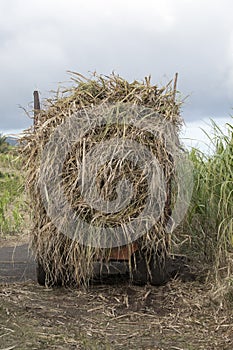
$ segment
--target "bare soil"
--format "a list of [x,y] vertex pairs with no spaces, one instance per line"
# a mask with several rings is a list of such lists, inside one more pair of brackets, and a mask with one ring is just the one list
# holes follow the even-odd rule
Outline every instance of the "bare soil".
[[[30,349],[62,349],[116,349],[195,350],[199,349],[208,350],[231,350],[233,346],[233,313],[232,308],[226,308],[213,298],[210,290],[211,286],[198,280],[184,282],[179,278],[169,281],[166,285],[159,287],[153,287],[149,285],[142,287],[131,285],[128,280],[114,278],[110,281],[101,284],[97,283],[90,285],[88,289],[55,288],[51,289],[39,286],[35,280],[35,274],[32,269],[25,279],[20,281],[12,280],[1,280],[0,287],[0,350],[13,349],[21,350]],[[25,249],[22,258],[22,264],[33,266],[33,260],[25,259]],[[0,261],[3,256],[3,250],[0,249]],[[10,247],[4,244],[6,250]],[[13,245],[11,240],[8,245]]]

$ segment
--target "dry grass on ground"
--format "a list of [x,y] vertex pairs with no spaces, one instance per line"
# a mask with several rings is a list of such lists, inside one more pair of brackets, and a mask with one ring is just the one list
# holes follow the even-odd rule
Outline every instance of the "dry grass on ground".
[[172,281],[165,286],[159,287],[137,287],[124,282],[113,285],[92,285],[89,290],[48,289],[40,287],[32,283],[0,286],[0,349],[57,349],[128,349],[187,350],[196,349],[211,350],[218,349],[225,350],[233,348],[233,313],[231,309],[224,309],[215,301],[211,300],[208,286],[199,282],[188,282]]

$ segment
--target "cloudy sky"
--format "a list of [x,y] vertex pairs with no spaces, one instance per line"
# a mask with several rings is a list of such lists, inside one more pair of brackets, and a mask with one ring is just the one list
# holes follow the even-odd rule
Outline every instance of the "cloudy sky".
[[59,82],[65,82],[69,79],[68,70],[74,70],[86,75],[94,71],[105,74],[115,71],[129,80],[137,79],[141,80],[145,76],[151,74],[154,83],[163,84],[168,82],[178,71],[179,75],[178,88],[183,96],[188,96],[183,107],[182,114],[187,126],[187,137],[199,137],[198,126],[203,126],[211,117],[223,124],[227,121],[232,121],[229,116],[233,114],[233,0],[97,0],[0,0],[0,75],[1,79],[0,92],[0,132],[6,133],[27,128],[32,122],[18,106],[28,107],[32,101],[33,90],[39,89],[42,98],[47,97],[51,89],[56,89]]

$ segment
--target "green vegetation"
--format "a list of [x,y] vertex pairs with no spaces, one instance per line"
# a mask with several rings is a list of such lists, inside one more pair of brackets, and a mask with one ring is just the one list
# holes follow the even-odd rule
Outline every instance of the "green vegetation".
[[218,278],[220,274],[226,276],[232,274],[233,231],[233,126],[228,124],[228,131],[225,135],[220,128],[213,122],[213,131],[210,139],[215,150],[213,154],[207,155],[194,148],[189,154],[194,166],[194,188],[192,200],[186,220],[183,229],[191,239],[191,245],[192,253],[197,255],[200,260],[209,264],[215,268]]
[[[12,149],[11,146],[8,150],[9,153],[6,152],[4,147],[4,152],[0,153],[0,235],[12,234],[19,231],[22,225],[23,221],[23,213],[25,205],[23,198],[23,180],[19,170],[20,168],[20,160],[16,155],[17,151]],[[2,141],[4,137],[0,137],[0,141]],[[4,146],[4,142],[0,144]]]
[[0,153],[5,153],[9,152],[9,151],[11,147],[6,141],[6,136],[5,136],[1,134],[0,135]]

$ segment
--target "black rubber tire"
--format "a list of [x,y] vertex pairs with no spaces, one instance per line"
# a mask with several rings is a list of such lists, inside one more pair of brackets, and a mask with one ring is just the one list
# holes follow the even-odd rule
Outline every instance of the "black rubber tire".
[[37,265],[37,270],[36,268],[37,277],[37,281],[39,285],[45,286],[46,284],[46,274],[43,266],[38,260]]
[[131,257],[131,267],[132,265],[131,279],[132,283],[136,285],[144,285],[148,283],[149,277],[147,265],[145,256],[141,251],[137,250]]
[[132,255],[131,260],[131,264],[132,268],[131,277],[132,283],[136,285],[144,285],[148,283],[152,285],[157,286],[164,285],[169,279],[169,275],[167,271],[166,257],[161,258],[158,253],[154,253],[148,260],[147,257],[147,253],[139,250]]
[[150,270],[150,284],[155,286],[159,286],[163,285],[168,282],[169,278],[169,275],[167,269],[167,257],[165,256],[161,257],[158,253],[154,253],[154,254],[151,259],[149,264]]
[[42,286],[53,287],[61,287],[63,284],[63,282],[61,278],[57,278],[56,280],[52,279],[49,277],[48,277],[46,273],[43,265],[41,262],[37,261],[37,270],[36,268],[37,276],[37,280],[38,284]]

